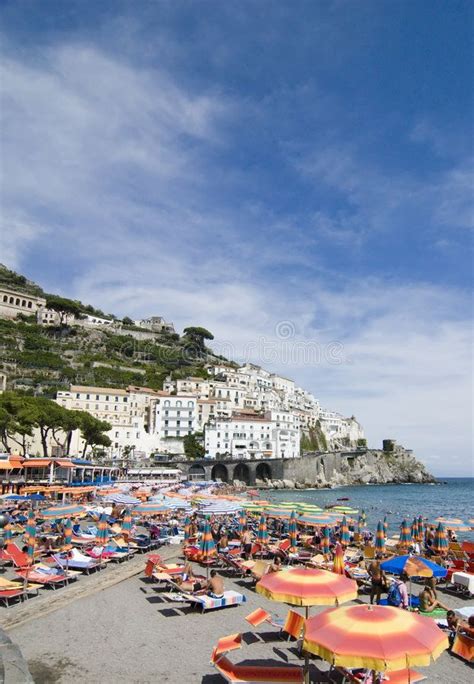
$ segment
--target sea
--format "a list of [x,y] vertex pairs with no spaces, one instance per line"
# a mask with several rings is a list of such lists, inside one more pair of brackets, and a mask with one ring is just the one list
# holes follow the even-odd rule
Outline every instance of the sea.
[[[366,513],[368,528],[375,529],[378,522],[386,516],[390,531],[397,533],[401,522],[406,519],[410,524],[414,517],[421,515],[431,521],[440,516],[448,518],[458,518],[467,523],[474,518],[474,478],[444,478],[437,484],[372,485],[339,487],[330,489],[282,490],[261,491],[262,497],[276,503],[280,501],[291,501],[315,504],[323,508],[329,505],[346,505]],[[474,540],[474,530],[463,532],[457,532],[458,539]],[[349,501],[339,501],[343,498]]]

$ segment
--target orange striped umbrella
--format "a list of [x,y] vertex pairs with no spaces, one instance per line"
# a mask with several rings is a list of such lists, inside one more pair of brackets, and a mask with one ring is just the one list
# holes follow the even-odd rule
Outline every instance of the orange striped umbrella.
[[199,550],[199,560],[204,561],[212,558],[217,555],[217,552],[213,538],[209,521],[206,519],[204,530],[200,541]]
[[433,620],[414,613],[387,606],[378,606],[356,605],[327,610],[307,620],[305,626],[303,649],[321,657],[333,665],[354,668],[363,668],[379,671],[396,670],[413,666],[427,666],[448,647],[448,639]]
[[270,599],[295,605],[308,607],[312,605],[335,605],[357,598],[357,584],[354,580],[320,569],[312,569],[300,567],[290,569],[264,575],[256,586],[256,591]]
[[433,549],[440,553],[446,552],[448,550],[449,544],[446,533],[443,523],[439,522],[438,526],[436,530],[435,535],[433,542]]
[[333,572],[340,575],[344,575],[344,552],[341,545],[338,541],[336,544],[333,568]]

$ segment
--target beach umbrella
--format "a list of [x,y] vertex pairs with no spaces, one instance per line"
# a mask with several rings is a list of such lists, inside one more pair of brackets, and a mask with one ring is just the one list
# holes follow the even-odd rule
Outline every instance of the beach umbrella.
[[264,575],[256,585],[256,592],[271,600],[287,603],[308,608],[314,605],[335,605],[355,599],[357,595],[357,583],[353,580],[335,574],[325,570],[297,567]]
[[400,534],[399,541],[399,545],[402,547],[406,547],[410,546],[412,540],[411,537],[411,533],[410,528],[406,520],[402,521]]
[[267,543],[268,539],[268,534],[265,515],[264,517],[263,513],[260,518],[257,534],[257,541],[261,544]]
[[97,527],[97,532],[96,539],[99,544],[105,545],[107,541],[108,537],[108,527],[107,516],[104,512],[100,516]]
[[404,572],[410,577],[432,577],[441,578],[445,577],[447,573],[447,569],[433,562],[427,558],[420,556],[402,555],[394,557],[382,562],[380,566],[385,572],[398,575]]
[[81,515],[85,512],[84,506],[72,504],[66,504],[64,505],[56,506],[44,509],[38,512],[38,516],[42,518],[49,519],[59,519],[68,517],[72,516],[73,517]]
[[238,533],[240,537],[243,533],[247,525],[247,518],[246,514],[245,509],[242,509],[239,516],[238,529]]
[[185,519],[184,524],[184,543],[188,543],[190,536],[190,532],[191,522],[189,517],[188,515]]
[[416,517],[415,517],[412,522],[410,530],[411,530],[411,533],[412,541],[415,541],[418,533],[418,522]]
[[447,637],[437,625],[435,621],[412,612],[389,606],[353,605],[329,609],[307,620],[305,624],[303,650],[317,655],[336,667],[361,668],[377,671],[395,671],[413,666],[427,666],[450,646]]
[[307,514],[300,516],[298,522],[304,525],[308,526],[319,527],[327,525],[331,525],[335,523],[329,516],[325,515],[312,515]]
[[290,552],[296,552],[297,542],[297,525],[296,514],[294,510],[291,514],[289,526],[289,532],[290,546],[289,548]]
[[340,541],[343,546],[347,546],[350,542],[350,538],[348,525],[345,514],[342,520],[340,534]]
[[104,496],[105,500],[114,504],[134,505],[140,503],[140,499],[128,495],[122,494],[112,494]]
[[5,546],[6,546],[11,542],[12,538],[12,530],[11,523],[8,522],[5,526],[4,528],[4,532],[3,539],[4,537]]
[[329,527],[325,527],[323,531],[323,535],[321,541],[321,550],[324,555],[328,555],[330,548],[330,532]]
[[345,575],[344,568],[344,551],[342,546],[338,541],[336,544],[335,551],[333,568],[333,572],[340,575]]
[[129,537],[130,535],[131,530],[132,526],[132,520],[131,509],[127,508],[126,508],[123,516],[122,527],[122,531],[124,535],[124,536]]
[[[217,551],[215,545],[211,531],[210,521],[206,519],[205,523],[199,546],[199,553],[198,557],[199,561],[203,562],[208,562],[217,555]],[[206,574],[208,574],[208,564],[206,563]]]
[[36,523],[35,514],[34,512],[31,508],[28,512],[26,525],[25,529],[24,540],[25,544],[27,545],[29,541],[29,529],[33,529],[33,527],[36,531]]
[[385,536],[384,531],[383,524],[380,520],[377,526],[375,542],[375,547],[376,551],[380,553],[383,552],[385,545]]
[[436,530],[435,535],[433,542],[433,550],[440,553],[446,552],[448,550],[449,544],[446,533],[445,529],[442,522],[439,522],[438,526]]
[[64,543],[63,550],[70,550],[72,547],[72,543],[73,529],[72,520],[69,518],[67,518],[64,527]]
[[322,513],[323,511],[324,510],[320,507],[312,504],[301,503],[299,503],[295,505],[294,504],[293,509],[294,509],[301,513],[306,513],[313,514]]
[[276,508],[272,507],[265,510],[265,515],[269,518],[290,519],[291,514],[290,510],[281,508]]
[[27,551],[28,561],[29,565],[32,565],[34,561],[34,555],[36,543],[36,523],[34,515],[28,515],[28,520],[26,528],[26,535],[28,540],[27,545],[28,546]]
[[132,513],[139,515],[165,515],[170,513],[170,508],[162,503],[154,502],[148,502],[134,506]]
[[424,538],[424,524],[422,516],[419,516],[417,522],[417,528],[416,541],[419,542],[423,542]]

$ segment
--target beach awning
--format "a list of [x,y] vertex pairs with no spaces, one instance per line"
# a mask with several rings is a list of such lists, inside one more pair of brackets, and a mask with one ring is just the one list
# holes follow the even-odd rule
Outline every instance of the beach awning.
[[13,462],[9,460],[0,460],[0,470],[7,470],[15,468],[21,468],[23,464],[19,461],[15,461]]
[[55,466],[57,466],[67,468],[73,468],[75,467],[73,463],[71,461],[63,459],[58,459],[54,461]]
[[49,459],[36,459],[32,458],[34,459],[28,459],[24,461],[23,466],[24,468],[28,468],[32,467],[39,468],[43,467],[45,468],[49,467],[52,461]]

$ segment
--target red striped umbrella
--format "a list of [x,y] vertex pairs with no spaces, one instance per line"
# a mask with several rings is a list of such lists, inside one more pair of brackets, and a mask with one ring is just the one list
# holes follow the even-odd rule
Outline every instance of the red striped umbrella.
[[268,534],[265,515],[264,517],[263,513],[260,519],[259,525],[257,533],[257,541],[262,544],[263,544],[267,543],[268,539]]
[[342,546],[338,541],[336,544],[335,551],[333,568],[333,572],[340,575],[344,575],[344,551]]
[[377,671],[396,670],[416,665],[427,666],[448,647],[448,639],[433,620],[410,612],[387,606],[354,605],[327,610],[307,620],[305,626],[303,649],[319,656],[334,666],[369,669]]
[[357,598],[357,584],[354,580],[320,569],[312,569],[300,567],[290,569],[264,575],[256,586],[256,591],[270,599],[295,605],[308,607],[314,605],[335,605]]
[[212,536],[210,524],[209,520],[206,520],[203,533],[200,541],[199,550],[199,560],[202,561],[208,560],[216,556],[217,552],[214,541]]

